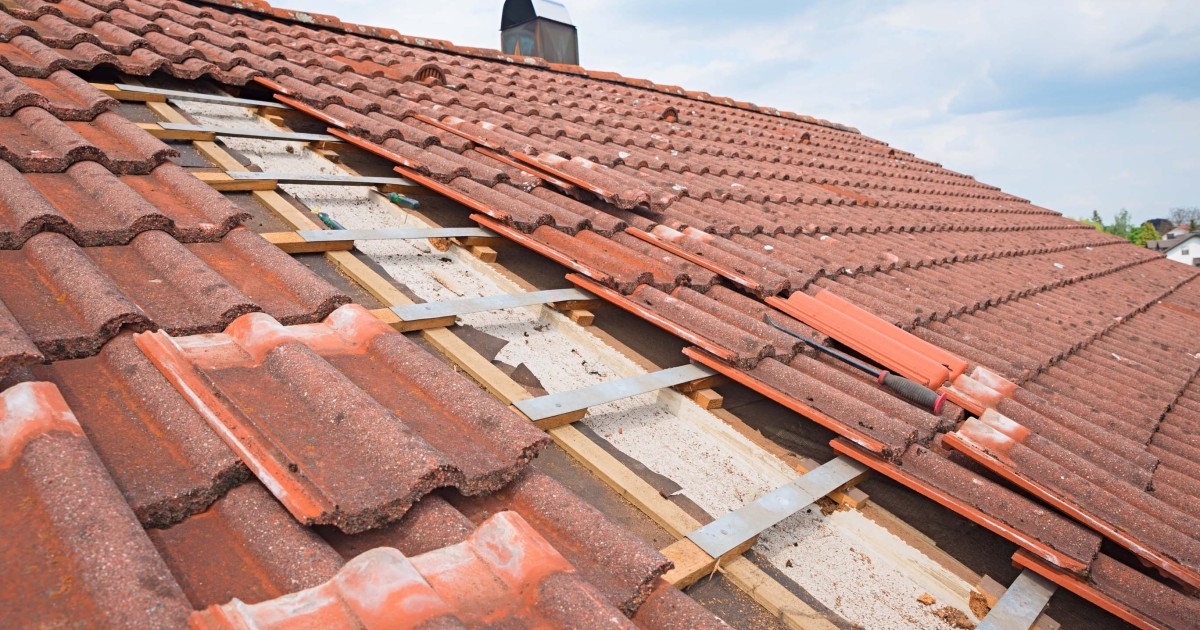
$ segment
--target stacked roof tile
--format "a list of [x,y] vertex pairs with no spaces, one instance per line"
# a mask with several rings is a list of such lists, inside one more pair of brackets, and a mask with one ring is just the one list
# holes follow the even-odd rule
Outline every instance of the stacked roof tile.
[[[0,291],[0,370],[32,361],[90,355],[121,328],[164,328],[160,346],[174,346],[175,379],[203,382],[192,394],[221,401],[206,422],[253,429],[225,441],[239,454],[262,447],[247,463],[262,478],[265,464],[321,489],[323,471],[287,470],[281,454],[299,446],[268,439],[281,424],[246,424],[254,394],[236,391],[237,375],[268,374],[283,386],[346,371],[321,350],[277,332],[266,346],[239,340],[238,324],[218,337],[174,338],[220,330],[245,312],[244,322],[315,322],[340,302],[293,275],[282,290],[255,285],[218,260],[253,259],[234,210],[203,202],[170,170],[169,153],[106,109],[109,103],[62,73],[108,67],[136,76],[161,71],[184,80],[205,77],[273,95],[330,126],[332,132],[396,164],[399,172],[471,208],[477,221],[579,272],[573,281],[699,346],[688,353],[847,437],[838,447],[999,532],[1069,575],[1073,585],[1129,607],[1128,619],[1147,625],[1177,625],[1162,603],[1196,601],[1163,581],[1156,596],[1137,597],[1132,569],[1098,552],[1105,536],[1185,585],[1200,586],[1194,459],[1197,291],[1197,272],[837,124],[654,83],[453,45],[248,2],[18,0],[0,20],[1,111],[0,157],[11,164],[15,192],[0,197],[0,236],[18,269],[39,269]],[[855,342],[800,323],[806,295],[853,319],[881,347],[854,347],[885,364],[899,352],[968,395],[939,416],[911,407],[860,378],[811,355],[761,322],[763,313],[813,336]],[[143,287],[116,268],[152,269],[166,252],[194,266],[216,298],[188,305],[189,287]],[[122,216],[92,216],[60,201],[69,182],[88,178],[110,198],[136,200]],[[63,322],[41,322],[29,310],[47,307],[69,269],[92,288]],[[393,491],[476,478],[440,457],[451,453],[438,445],[426,463],[442,477]],[[187,193],[174,205],[146,190],[147,178],[168,179]],[[283,500],[292,513],[312,522],[359,523]],[[239,359],[209,359],[199,350],[210,339]],[[1004,480],[1055,508],[1047,511],[997,480]],[[326,574],[305,588],[338,590]],[[372,390],[349,376],[368,407]],[[313,399],[318,417],[338,417]]]

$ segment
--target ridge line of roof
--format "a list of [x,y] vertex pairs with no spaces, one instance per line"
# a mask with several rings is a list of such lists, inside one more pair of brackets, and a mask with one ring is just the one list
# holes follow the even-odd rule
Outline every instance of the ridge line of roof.
[[679,86],[659,84],[647,79],[627,77],[615,72],[589,70],[578,65],[551,63],[537,57],[525,56],[522,60],[494,49],[464,46],[442,39],[407,36],[393,29],[345,22],[336,16],[274,7],[264,0],[186,0],[195,3],[260,14],[273,18],[309,26],[334,30],[355,35],[508,64],[534,67],[548,71],[585,77],[590,79],[650,90],[678,97],[791,120],[860,135],[860,130],[852,126],[743,101],[737,101],[730,97],[715,96],[706,92],[690,91]]

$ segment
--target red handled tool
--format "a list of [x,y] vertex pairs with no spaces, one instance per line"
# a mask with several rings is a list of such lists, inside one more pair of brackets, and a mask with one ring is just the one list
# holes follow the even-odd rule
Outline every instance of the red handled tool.
[[898,396],[930,411],[936,415],[940,415],[947,397],[946,393],[939,393],[914,381],[873,366],[832,348],[822,345],[811,339],[774,322],[769,315],[764,315],[764,321],[769,325],[804,342],[811,347],[858,369],[874,377],[879,384],[895,392]]

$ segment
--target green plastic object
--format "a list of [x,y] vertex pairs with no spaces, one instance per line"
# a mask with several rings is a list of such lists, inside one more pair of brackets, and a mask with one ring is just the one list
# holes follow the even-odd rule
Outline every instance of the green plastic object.
[[419,201],[396,193],[387,193],[386,196],[389,200],[398,205],[411,209],[417,209],[421,206]]
[[343,230],[346,228],[326,213],[324,212],[318,212],[317,216],[325,225],[334,230]]

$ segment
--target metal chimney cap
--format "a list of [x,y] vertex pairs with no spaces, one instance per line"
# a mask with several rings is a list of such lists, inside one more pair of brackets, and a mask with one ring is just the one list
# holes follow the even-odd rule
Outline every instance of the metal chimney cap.
[[573,22],[565,5],[557,0],[506,0],[503,8],[501,30],[504,30],[540,18],[570,26],[574,26]]

